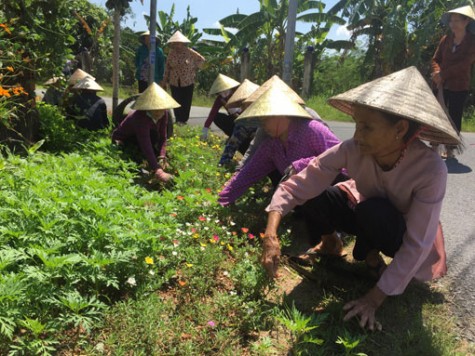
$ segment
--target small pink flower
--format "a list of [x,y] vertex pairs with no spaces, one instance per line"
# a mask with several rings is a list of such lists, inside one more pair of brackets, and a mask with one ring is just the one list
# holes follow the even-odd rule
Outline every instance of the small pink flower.
[[199,216],[198,220],[199,218],[199,221],[203,221],[201,222],[206,221],[206,218],[204,216]]
[[220,241],[219,240],[219,236],[215,234],[213,236],[213,240],[216,242]]
[[256,236],[251,233],[248,234],[249,239],[254,239],[255,237]]
[[209,327],[214,328],[216,326],[215,322],[211,320],[212,321],[208,321],[207,324]]
[[191,232],[194,233],[198,232],[197,231],[196,228],[192,227],[194,228],[191,228]]

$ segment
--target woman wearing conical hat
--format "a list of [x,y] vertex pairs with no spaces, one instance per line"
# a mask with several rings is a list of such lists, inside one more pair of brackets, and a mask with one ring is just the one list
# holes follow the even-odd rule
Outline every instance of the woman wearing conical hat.
[[[240,85],[239,82],[225,75],[220,73],[214,81],[209,91],[209,95],[216,95],[216,98],[205,122],[202,131],[201,140],[207,140],[209,129],[212,123],[219,127],[227,136],[230,136],[232,132],[232,128],[234,125],[234,121],[240,111],[239,109],[229,109],[225,106],[229,99]],[[225,108],[227,112],[225,113],[219,112],[221,108]]]
[[[449,11],[442,16],[441,22],[450,28],[450,33],[442,37],[440,42],[432,59],[432,78],[438,97],[442,104],[446,106],[449,114],[458,132],[462,131],[461,130],[464,105],[469,93],[471,80],[471,72],[472,66],[475,62],[475,35],[471,32],[475,30],[475,14],[472,7],[469,5]],[[454,158],[454,149],[450,146],[446,146],[446,153],[442,153],[443,157],[450,158]]]
[[[135,69],[136,67],[135,75],[138,85],[138,92],[141,93],[148,87],[149,74],[150,70],[149,58],[150,42],[150,31],[142,32],[139,37],[140,46],[136,49],[135,56]],[[165,63],[165,57],[158,38],[156,38],[155,48],[156,46],[155,58],[154,81],[159,85],[163,79]]]
[[108,127],[109,123],[107,115],[107,108],[105,100],[96,94],[104,89],[90,76],[86,76],[74,84],[71,89],[74,94],[67,103],[65,108],[67,117],[76,121],[77,126],[93,131],[99,130]]
[[270,137],[260,144],[255,153],[248,161],[226,184],[224,188],[219,194],[218,201],[223,207],[233,203],[253,185],[275,170],[284,175],[285,170],[291,165],[298,173],[315,157],[341,141],[324,125],[316,120],[312,120],[310,114],[279,88],[271,88],[264,93],[239,116],[235,121],[259,120],[262,126]]
[[167,138],[168,110],[179,106],[179,104],[170,96],[157,83],[152,83],[138,98],[133,106],[133,108],[116,129],[112,132],[112,141],[117,144],[122,145],[126,144],[133,145],[138,145],[144,157],[148,162],[148,168],[158,180],[165,183],[171,180],[172,176],[165,172],[166,166],[166,144]]
[[[414,66],[365,84],[329,99],[330,104],[353,117],[356,124],[354,137],[331,148],[313,160],[307,168],[280,184],[266,210],[269,213],[263,246],[261,261],[270,276],[276,277],[280,253],[278,229],[281,218],[296,206],[304,204],[310,206],[313,211],[314,233],[322,236],[340,231],[356,236],[353,256],[356,261],[365,261],[378,283],[364,296],[345,305],[346,314],[344,320],[358,316],[362,327],[377,328],[381,326],[375,319],[375,313],[387,296],[401,295],[412,279],[424,281],[440,277],[446,273],[446,263],[443,237],[439,219],[446,186],[447,168],[440,156],[421,140],[453,145],[460,145],[460,139],[423,77]],[[330,183],[344,166],[351,179],[333,186]],[[387,266],[380,253],[393,258]]]
[[191,41],[179,31],[176,31],[167,42],[170,48],[166,59],[164,79],[163,82],[165,86],[169,85],[171,90],[172,96],[181,106],[174,110],[177,124],[187,124],[189,117],[193,94],[195,78],[198,70],[205,63],[205,58],[200,54],[187,46]]

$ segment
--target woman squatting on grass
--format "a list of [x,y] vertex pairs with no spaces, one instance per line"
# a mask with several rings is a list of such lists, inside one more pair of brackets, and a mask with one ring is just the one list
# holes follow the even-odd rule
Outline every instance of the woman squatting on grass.
[[[330,104],[353,117],[356,126],[353,138],[336,145],[311,161],[307,168],[280,184],[267,208],[268,216],[261,261],[270,277],[276,277],[281,250],[277,232],[282,217],[298,205],[307,205],[313,210],[315,233],[325,236],[341,231],[357,236],[352,256],[357,260],[363,261],[381,275],[377,283],[364,297],[349,302],[343,307],[347,312],[344,321],[358,316],[361,327],[367,327],[372,330],[381,328],[381,324],[376,321],[375,314],[387,296],[401,295],[412,279],[426,281],[443,276],[446,272],[446,260],[442,230],[439,219],[447,182],[447,168],[440,156],[421,140],[457,146],[461,144],[460,138],[422,76],[414,66],[365,84],[329,99]],[[346,168],[350,180],[332,186],[331,184],[342,168]],[[393,258],[387,267],[380,253]]]

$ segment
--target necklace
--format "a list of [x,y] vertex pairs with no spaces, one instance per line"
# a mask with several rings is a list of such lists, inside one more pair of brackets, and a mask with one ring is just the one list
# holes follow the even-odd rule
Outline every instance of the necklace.
[[405,155],[407,147],[405,147],[401,152],[398,158],[394,164],[390,166],[388,165],[380,166],[383,171],[390,171],[397,167],[403,159]]

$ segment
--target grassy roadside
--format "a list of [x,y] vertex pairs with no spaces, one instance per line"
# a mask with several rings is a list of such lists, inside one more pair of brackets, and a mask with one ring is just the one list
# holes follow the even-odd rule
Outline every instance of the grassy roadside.
[[[107,133],[76,132],[53,110],[41,106],[42,121],[51,129],[42,132],[48,137],[43,146],[31,148],[23,158],[4,150],[0,163],[0,295],[2,302],[0,313],[0,353],[34,354],[191,355],[306,355],[466,355],[475,353],[475,346],[466,344],[458,335],[443,281],[431,284],[411,284],[404,295],[388,299],[377,314],[384,331],[372,333],[360,329],[356,321],[342,322],[344,303],[364,293],[373,283],[363,266],[351,260],[319,260],[313,269],[297,271],[284,261],[281,268],[282,277],[270,284],[258,263],[261,233],[265,223],[264,209],[272,194],[265,181],[252,189],[233,206],[224,209],[216,203],[216,194],[231,173],[216,166],[222,147],[221,138],[213,136],[209,143],[199,142],[199,128],[176,127],[176,135],[169,144],[170,171],[176,176],[173,185],[162,186],[139,172],[132,152],[119,150],[111,145]],[[293,249],[305,233],[299,220],[290,215],[285,218],[280,232],[287,249]],[[345,241],[351,249],[352,238]]]

